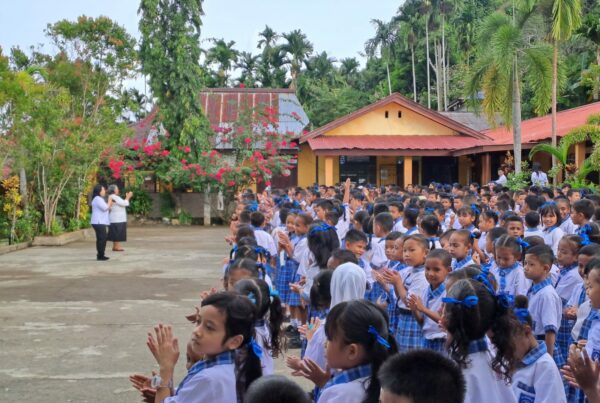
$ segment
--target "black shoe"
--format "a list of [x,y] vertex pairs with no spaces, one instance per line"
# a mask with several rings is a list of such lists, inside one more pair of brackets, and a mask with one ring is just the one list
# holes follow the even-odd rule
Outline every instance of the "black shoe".
[[109,257],[103,256],[101,257],[97,257],[97,260],[100,261],[104,261],[109,260]]

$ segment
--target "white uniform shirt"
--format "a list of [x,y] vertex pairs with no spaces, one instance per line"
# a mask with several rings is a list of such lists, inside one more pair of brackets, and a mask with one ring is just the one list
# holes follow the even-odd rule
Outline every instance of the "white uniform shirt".
[[359,378],[352,381],[331,386],[324,389],[319,397],[318,402],[321,403],[362,403],[366,396],[366,388],[369,386],[368,377]]
[[544,239],[544,235],[543,231],[538,228],[531,228],[527,227],[524,232],[524,237],[534,236],[538,236]]
[[515,403],[517,402],[511,389],[491,367],[492,355],[488,350],[469,354],[467,367],[463,369],[463,373],[466,383],[466,393],[464,403]]
[[558,227],[554,227],[552,230],[546,229],[543,230],[543,236],[545,244],[551,247],[556,256],[558,249],[558,244],[565,234],[564,234],[563,230]]
[[576,263],[569,270],[561,269],[561,273],[558,278],[555,287],[556,291],[565,305],[569,300],[574,290],[578,289],[583,282],[583,280],[579,274]]
[[236,380],[234,364],[225,364],[212,367],[199,372],[187,382],[186,382],[177,395],[163,400],[163,403],[202,403],[206,402],[227,403],[237,403]]
[[351,213],[347,204],[343,206],[345,213],[345,217],[340,215],[338,222],[335,227],[340,243],[341,244],[345,238],[346,234],[350,228],[351,220],[350,222],[351,217]]
[[[419,267],[409,267],[405,269],[400,271],[400,275],[403,281],[405,287],[407,291],[407,298],[411,295],[416,294],[414,295],[422,296],[424,291],[429,287],[429,283],[426,281],[425,274],[424,265]],[[397,302],[397,306],[402,309],[408,309],[408,308],[402,299],[398,297]]]
[[538,186],[547,186],[548,184],[548,179],[546,173],[540,171],[538,172],[532,172],[531,177],[531,181],[533,185]]
[[110,225],[109,212],[108,205],[104,199],[100,196],[96,196],[92,201],[91,206],[92,206],[91,223],[93,225]]
[[326,356],[326,346],[327,340],[324,329],[326,320],[322,320],[319,328],[315,332],[312,338],[308,341],[304,356],[303,358],[309,358],[319,365],[321,368],[325,369],[327,365]]
[[546,346],[542,341],[537,348],[532,350],[523,358],[522,362],[523,366],[518,369],[512,377],[512,388],[516,399],[520,402],[553,403],[566,403],[566,398],[563,383],[558,369],[553,359],[547,352]]
[[478,242],[478,245],[479,249],[485,253],[486,249],[487,237],[487,232],[482,232],[480,237],[477,242]]
[[402,217],[400,217],[394,222],[393,231],[397,232],[401,232],[403,234],[405,233],[407,229],[403,226]]
[[595,361],[600,361],[600,312],[597,311],[590,319],[592,321],[590,329],[588,335],[587,343],[585,347],[588,354],[591,359]]
[[373,237],[371,241],[371,250],[369,254],[365,253],[364,258],[369,263],[371,268],[382,268],[386,264],[388,260],[385,254],[385,238]]
[[574,234],[575,234],[577,227],[572,221],[571,217],[569,216],[568,216],[559,227],[564,233],[569,235]]
[[556,284],[557,281],[560,274],[560,270],[557,265],[553,264],[550,270],[550,275],[554,284]]
[[[427,309],[440,313],[442,309],[443,304],[442,300],[446,295],[445,285],[442,283],[435,291],[431,291],[431,285],[421,294],[421,299]],[[433,321],[429,316],[422,314],[424,318],[422,329],[423,333],[425,339],[430,340],[446,338],[446,333],[441,327],[438,322]],[[432,294],[432,299],[429,299],[430,291]]]
[[127,222],[127,218],[126,209],[130,204],[128,200],[123,199],[115,194],[109,196],[113,201],[110,211],[109,216],[111,223],[118,223]]
[[550,278],[546,278],[545,280],[537,284],[533,285],[530,291],[527,295],[529,299],[529,312],[533,321],[533,333],[537,336],[544,336],[547,331],[552,330],[557,333],[561,323],[562,313],[562,303],[559,296],[553,287]]
[[571,333],[573,340],[577,341],[583,324],[585,320],[591,312],[591,305],[589,299],[588,299],[578,307],[577,314],[577,319]]
[[270,234],[265,231],[261,229],[255,229],[254,234],[258,245],[260,246],[270,253],[273,257],[277,255],[277,248],[275,242],[273,238]]
[[265,375],[270,375],[274,373],[274,363],[271,351],[267,346],[270,344],[271,338],[270,332],[268,327],[265,322],[255,327],[256,336],[255,338],[263,353],[261,358],[262,374]]
[[512,296],[521,295],[526,295],[531,285],[531,281],[526,278],[521,264],[517,263],[514,269],[506,274],[503,279],[501,273],[503,270],[496,266],[491,269],[491,271],[495,278],[498,286],[498,293],[505,292]]

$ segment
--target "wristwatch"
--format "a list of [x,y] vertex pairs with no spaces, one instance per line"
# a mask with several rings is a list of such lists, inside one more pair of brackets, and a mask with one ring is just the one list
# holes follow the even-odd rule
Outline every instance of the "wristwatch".
[[172,379],[165,385],[163,382],[162,378],[158,375],[154,375],[151,379],[151,387],[155,389],[162,388],[167,388],[172,389],[173,387],[173,383]]

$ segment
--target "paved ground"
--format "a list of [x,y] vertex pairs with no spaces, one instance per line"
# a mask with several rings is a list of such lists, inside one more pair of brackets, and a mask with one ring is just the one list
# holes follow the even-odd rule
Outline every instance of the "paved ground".
[[[36,247],[0,256],[0,402],[139,402],[138,394],[130,387],[127,377],[134,372],[148,372],[156,366],[145,345],[145,334],[158,322],[172,323],[184,347],[192,328],[184,317],[198,303],[199,291],[220,286],[222,259],[229,253],[223,238],[227,230],[219,228],[184,227],[143,227],[130,229],[125,253],[109,252],[110,262],[96,262],[94,241],[79,242],[61,247]],[[183,356],[175,379],[181,379],[185,370]],[[287,373],[280,359],[277,372]]]

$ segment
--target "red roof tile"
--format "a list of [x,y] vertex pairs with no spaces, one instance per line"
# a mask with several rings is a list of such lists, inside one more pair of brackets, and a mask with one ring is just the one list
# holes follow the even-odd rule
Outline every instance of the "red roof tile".
[[[557,117],[557,133],[558,137],[564,136],[571,130],[585,124],[588,117],[593,114],[600,113],[600,102],[597,102],[558,112]],[[522,143],[537,143],[551,138],[551,114],[526,120],[522,122]],[[510,130],[505,127],[499,127],[499,128],[487,130],[482,132],[493,139],[492,145],[513,145],[513,136],[512,129]]]

